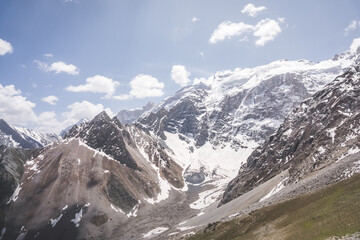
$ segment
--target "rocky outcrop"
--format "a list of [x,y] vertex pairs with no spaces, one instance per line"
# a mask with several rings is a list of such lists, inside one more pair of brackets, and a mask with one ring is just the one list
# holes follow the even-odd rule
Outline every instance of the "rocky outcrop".
[[323,89],[304,101],[296,108],[292,112],[286,119],[274,135],[270,136],[265,143],[254,151],[248,159],[246,164],[240,169],[237,177],[230,182],[223,196],[221,204],[226,203],[270,179],[284,170],[289,170],[289,176],[286,185],[297,181],[318,169],[322,168],[342,159],[348,155],[360,152],[360,65],[358,63],[345,73],[337,78]]

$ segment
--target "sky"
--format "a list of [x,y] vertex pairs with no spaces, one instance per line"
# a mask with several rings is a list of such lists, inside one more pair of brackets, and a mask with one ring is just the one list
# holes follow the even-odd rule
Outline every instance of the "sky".
[[139,108],[150,101],[157,103],[187,85],[209,77],[218,71],[262,65],[280,59],[321,61],[349,49],[353,39],[360,37],[360,0],[250,0],[97,0],[1,0],[0,5],[0,117],[12,125],[25,127],[45,132],[57,132],[84,117],[91,118],[104,109],[111,115],[123,109]]

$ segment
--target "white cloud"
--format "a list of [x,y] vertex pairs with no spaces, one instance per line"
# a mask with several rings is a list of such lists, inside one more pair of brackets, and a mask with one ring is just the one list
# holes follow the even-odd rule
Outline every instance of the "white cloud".
[[46,53],[45,52],[44,57],[48,58],[52,58],[53,56],[54,55],[50,53]]
[[272,41],[276,38],[278,34],[282,31],[279,25],[275,20],[271,19],[264,19],[259,22],[255,27],[255,29],[253,35],[259,39],[254,43],[258,46],[264,46],[267,42]]
[[86,84],[83,85],[73,86],[72,85],[67,87],[66,90],[74,92],[83,92],[102,93],[106,93],[105,99],[106,98],[110,98],[114,93],[117,87],[120,85],[119,82],[113,80],[100,75],[95,75],[97,76],[90,77],[86,79]]
[[356,38],[355,40],[354,38],[350,47],[350,51],[353,52],[357,52],[359,50],[360,52],[360,38]]
[[13,48],[11,44],[8,42],[2,39],[0,39],[0,55],[2,56],[8,53],[12,53],[13,52]]
[[36,61],[34,62],[38,64],[38,68],[46,72],[48,72],[52,71],[56,73],[57,74],[62,72],[66,73],[70,75],[77,75],[79,74],[79,70],[75,65],[71,64],[67,64],[64,62],[60,61],[52,63],[50,66],[46,63],[38,60],[34,60]]
[[285,22],[285,18],[284,17],[280,17],[279,19],[278,17],[278,21],[281,23],[284,23]]
[[349,32],[353,31],[358,27],[360,27],[360,20],[358,23],[356,20],[352,20],[354,21],[351,21],[349,25],[347,25],[349,26],[345,28],[344,33],[345,31],[344,35],[346,36],[350,33]]
[[36,122],[36,116],[33,110],[36,104],[26,99],[26,97],[22,96],[20,90],[15,89],[15,86],[13,85],[4,86],[0,84],[0,116],[6,121],[12,124],[25,125],[29,122]]
[[242,22],[238,23],[234,23],[229,21],[225,22],[222,22],[215,30],[212,34],[210,40],[208,41],[212,44],[214,44],[227,38],[227,39],[231,39],[232,37],[241,35],[245,33],[253,30],[253,26]]
[[190,81],[189,76],[192,74],[186,70],[185,66],[181,65],[175,65],[172,67],[171,76],[172,80],[174,81],[178,84],[183,87],[187,85],[191,80]]
[[257,15],[258,13],[266,9],[266,7],[264,6],[256,7],[252,4],[250,3],[246,5],[241,12],[244,14],[246,14],[252,17],[258,16]]
[[198,52],[200,53],[200,55],[204,57],[204,53],[202,51]]
[[196,22],[200,20],[200,19],[194,16],[191,21],[194,22]]
[[37,118],[37,127],[34,129],[39,132],[52,133],[59,133],[62,129],[66,128],[65,127],[62,122],[60,122],[56,119],[56,115],[55,112],[51,111],[49,112],[44,112],[40,114]]
[[[254,42],[258,46],[264,46],[267,42],[272,41],[278,36],[278,34],[282,32],[279,22],[280,22],[286,19],[282,19],[278,22],[272,19],[264,19],[260,21],[255,25],[246,24],[242,22],[238,23],[229,22],[222,22],[213,33],[209,41],[210,43],[214,44],[225,39],[230,39],[235,36],[239,36],[247,33],[251,33],[258,39]],[[248,41],[248,37],[244,36],[238,41]]]
[[52,95],[42,98],[42,101],[45,102],[46,102],[52,105],[55,105],[58,100],[59,99],[55,96]]
[[140,98],[152,97],[156,97],[163,96],[164,94],[163,90],[164,86],[165,86],[163,82],[158,82],[157,78],[150,76],[152,75],[139,74],[130,81],[130,85],[131,89],[129,93],[130,94],[124,94],[112,97],[115,99],[120,100],[125,100],[135,98],[142,99]]
[[109,108],[103,108],[105,107],[101,104],[94,104],[90,102],[86,101],[81,101],[83,102],[76,102],[72,104],[67,107],[70,111],[62,113],[63,117],[65,117],[64,126],[68,126],[75,123],[81,119],[82,118],[92,119],[93,118],[98,114],[103,111],[106,111],[109,116],[113,118],[114,114]]

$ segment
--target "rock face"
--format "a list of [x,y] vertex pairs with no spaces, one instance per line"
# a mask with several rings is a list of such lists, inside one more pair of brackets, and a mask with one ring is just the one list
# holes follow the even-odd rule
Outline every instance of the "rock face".
[[55,134],[43,133],[39,133],[29,129],[19,127],[15,127],[11,126],[2,119],[0,119],[0,145],[5,145],[10,147],[31,148],[40,148],[60,140],[59,136]]
[[4,146],[0,146],[0,208],[6,205],[6,203],[9,199],[15,190],[20,181],[22,176],[24,172],[24,165],[27,160],[37,155],[40,150],[23,149],[8,147]]
[[113,158],[121,163],[126,165],[134,170],[138,169],[138,166],[135,161],[130,154],[126,147],[124,136],[128,135],[125,129],[123,129],[119,121],[118,122],[115,118],[113,122],[105,111],[98,115],[91,121],[88,123],[84,123],[79,126],[75,125],[68,133],[65,137],[69,138],[73,137],[82,139],[86,144],[92,148],[101,150],[105,153],[113,157]]
[[[172,96],[166,99],[149,112],[142,115],[136,123],[151,132],[167,145],[173,151],[173,157],[185,170],[184,174],[187,180],[193,181],[192,176],[199,176],[193,179],[197,182],[202,179],[217,177],[231,179],[235,177],[239,168],[243,164],[254,149],[264,142],[267,137],[273,134],[294,107],[330,82],[337,76],[343,73],[359,58],[359,52],[351,50],[328,60],[316,63],[304,60],[296,61],[281,60],[266,65],[253,68],[238,69],[217,73],[212,77],[202,83],[185,87]],[[206,176],[199,178],[200,174]]]
[[338,77],[323,89],[304,101],[296,108],[292,112],[285,121],[275,133],[267,139],[265,143],[254,151],[248,159],[246,164],[241,168],[237,177],[230,182],[223,196],[221,204],[226,203],[270,179],[274,176],[285,170],[289,170],[289,177],[286,184],[294,183],[315,171],[331,164],[344,158],[348,155],[360,152],[360,65],[358,62],[346,72]]
[[116,116],[119,121],[123,124],[130,124],[136,122],[141,115],[146,112],[152,109],[156,105],[152,102],[150,102],[143,106],[143,107],[138,109],[122,110],[119,112],[118,112]]

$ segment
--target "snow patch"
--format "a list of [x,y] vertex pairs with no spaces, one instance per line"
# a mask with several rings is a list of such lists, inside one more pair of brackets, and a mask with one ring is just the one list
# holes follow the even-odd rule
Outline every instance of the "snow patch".
[[79,212],[75,214],[75,218],[70,221],[73,222],[78,229],[80,222],[82,218],[83,210],[81,207]]
[[11,201],[15,202],[18,198],[19,193],[22,188],[21,189],[20,185],[18,185],[13,194],[10,198],[8,202],[7,203],[8,205]]
[[278,192],[286,186],[284,185],[286,181],[289,178],[287,177],[285,178],[275,187],[265,196],[262,198],[261,198],[259,202],[261,202],[269,198]]
[[55,227],[57,223],[61,218],[63,215],[64,214],[60,214],[58,218],[54,219],[50,219],[50,223],[52,227]]
[[157,228],[156,228],[152,230],[145,234],[143,234],[143,238],[148,238],[156,236],[168,230],[170,228],[164,227],[159,227]]
[[125,212],[120,208],[116,207],[111,204],[110,207],[111,205],[111,207],[114,211],[119,212],[123,214],[125,214]]

